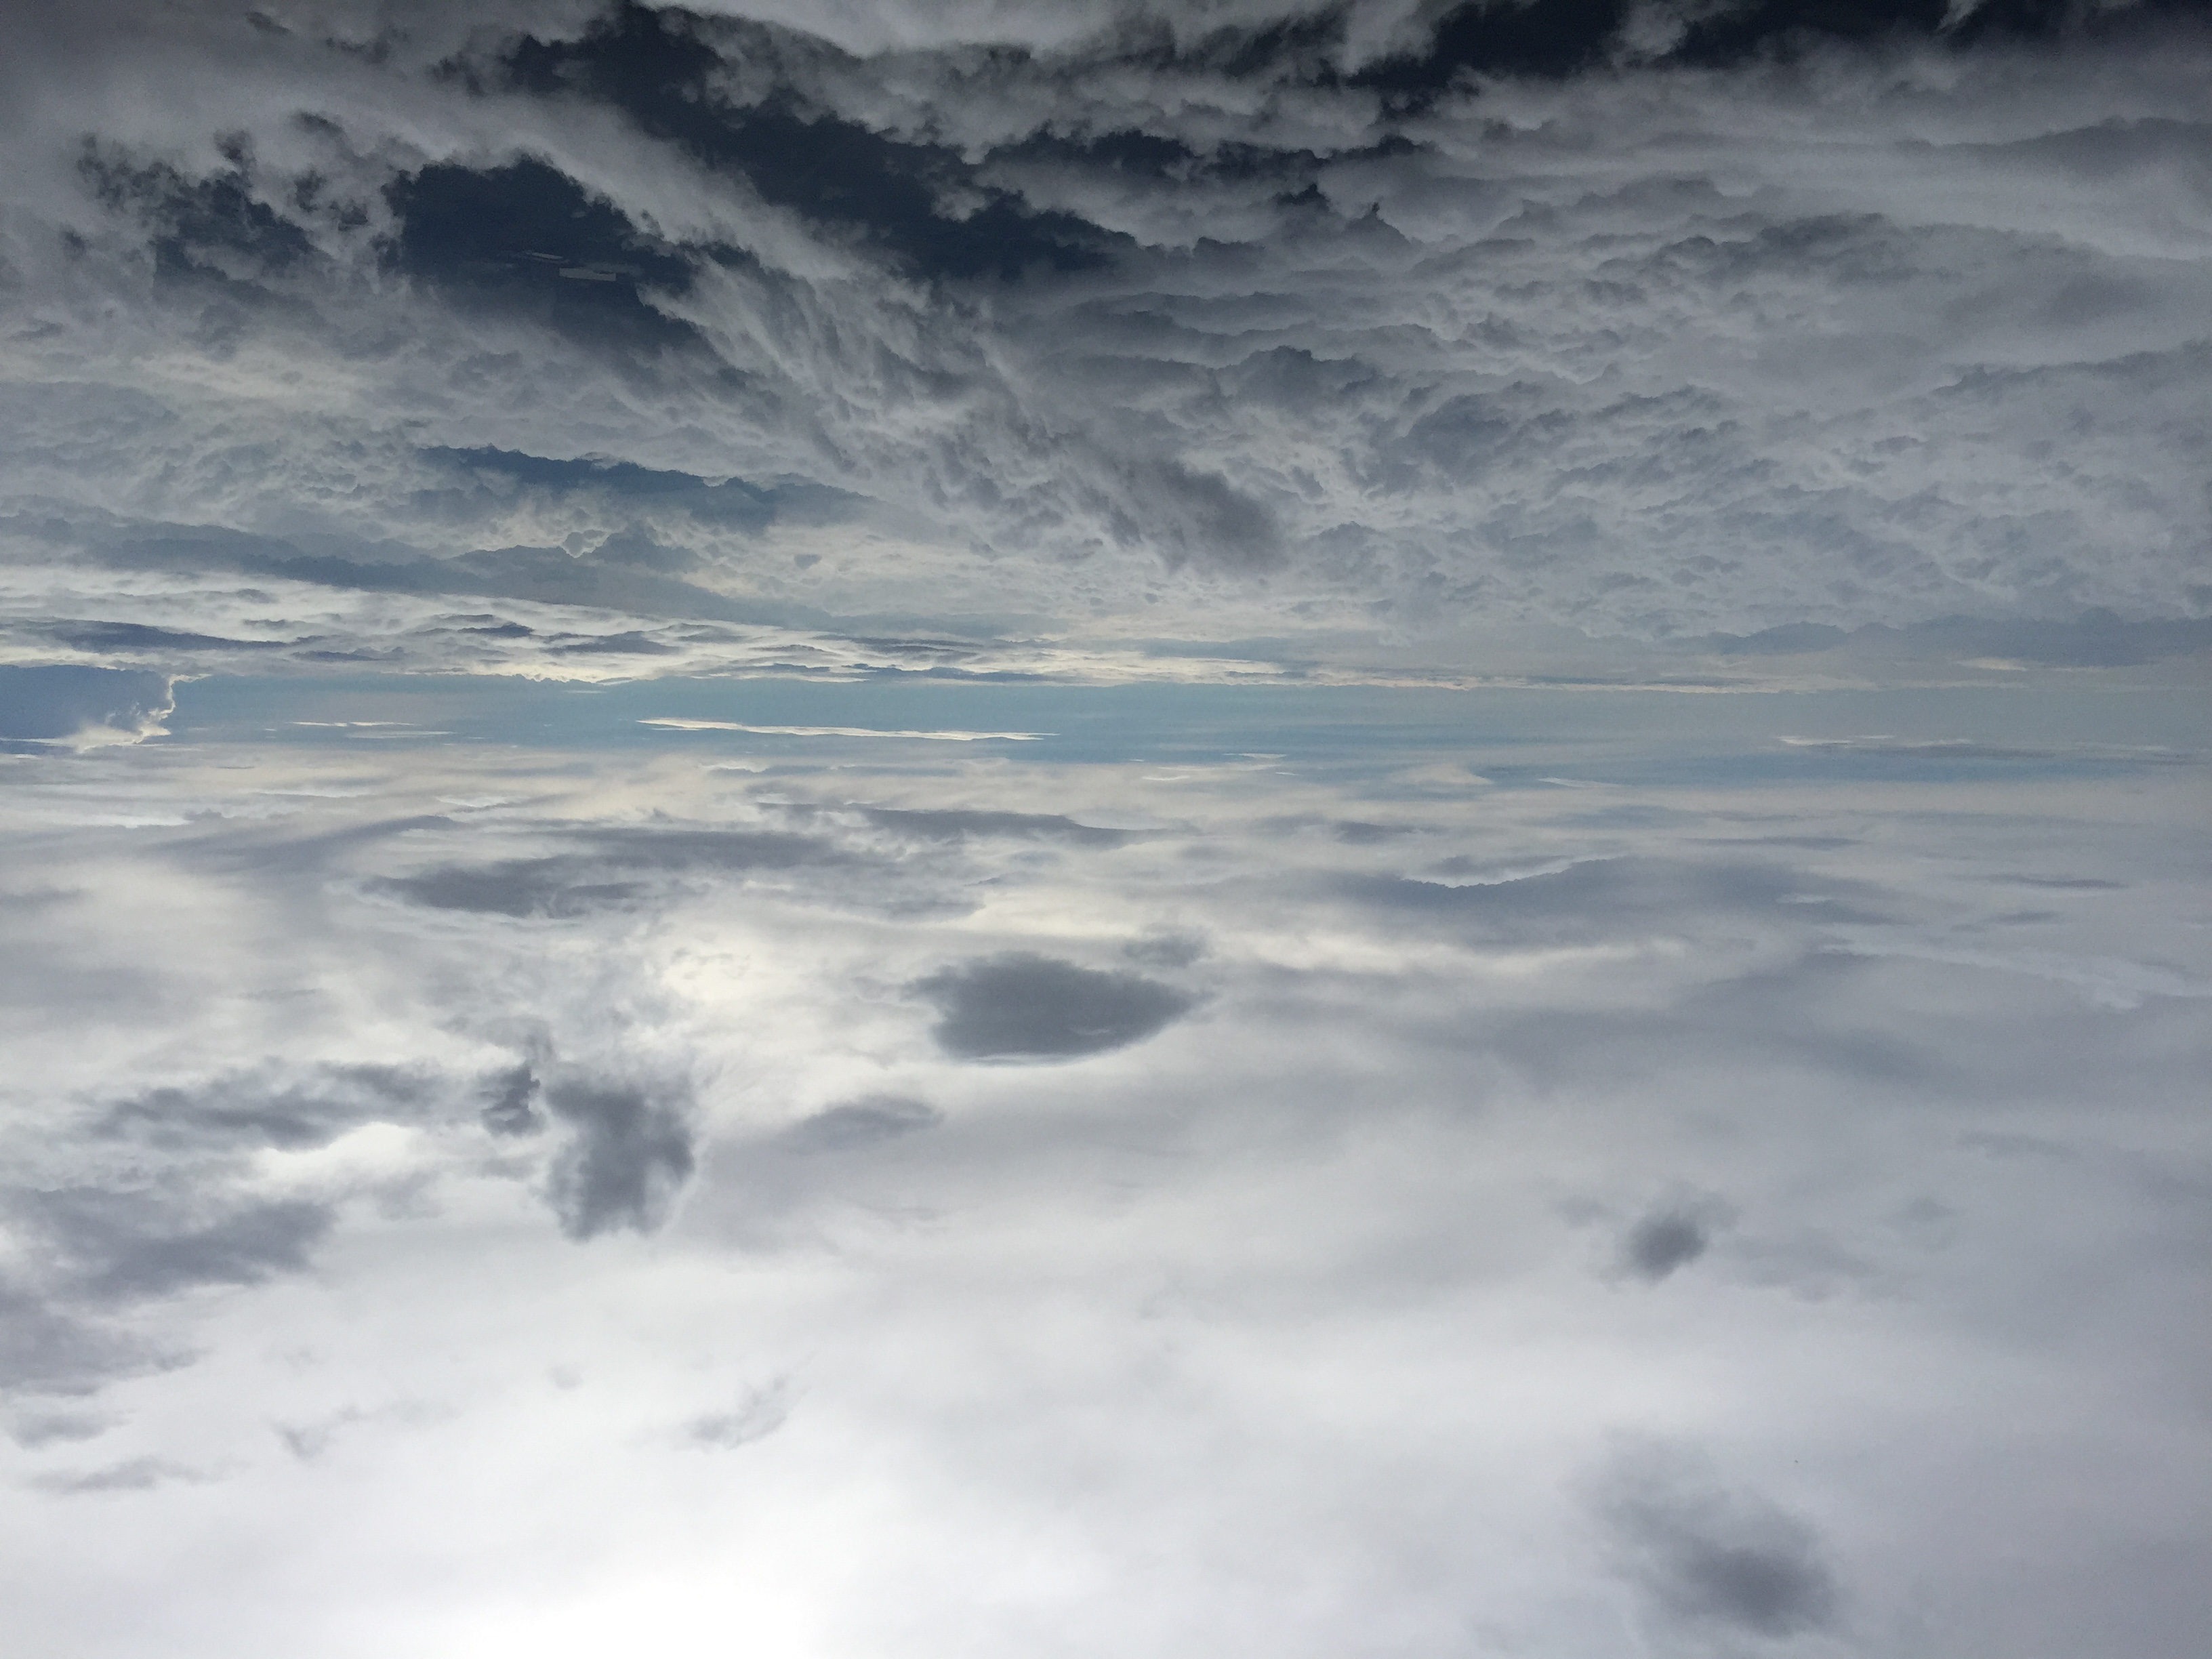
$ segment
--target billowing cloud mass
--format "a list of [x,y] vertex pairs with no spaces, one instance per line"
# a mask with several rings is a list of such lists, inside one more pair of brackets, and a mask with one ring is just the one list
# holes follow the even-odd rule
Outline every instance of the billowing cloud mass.
[[5,198],[8,635],[15,654],[174,672],[387,662],[568,676],[921,667],[1124,678],[1255,635],[1265,662],[1528,672],[1529,639],[1614,641],[1612,678],[1686,653],[1735,677],[1868,672],[1868,660],[2140,664],[2208,647],[2207,164],[2212,40],[2194,6],[1499,4],[718,7],[135,6],[17,10],[5,41],[12,171]]
[[8,1659],[2198,1659],[2212,1616],[2209,1432],[2212,959],[2204,685],[2212,608],[2212,16],[2197,0],[825,0],[86,2],[0,15],[0,1479]]

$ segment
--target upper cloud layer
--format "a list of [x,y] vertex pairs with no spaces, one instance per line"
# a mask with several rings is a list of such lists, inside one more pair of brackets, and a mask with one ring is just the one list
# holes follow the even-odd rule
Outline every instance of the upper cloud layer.
[[[728,623],[817,627],[838,616],[959,612],[1188,636],[1356,628],[1426,639],[1516,620],[1659,639],[1971,617],[2063,622],[2102,606],[2125,625],[2203,615],[2210,244],[2203,235],[2212,50],[2189,16],[2155,8],[2106,15],[2056,45],[2043,12],[1996,5],[1796,18],[1774,8],[1130,9],[1077,32],[1032,9],[832,8],[809,34],[787,18],[662,12],[167,11],[100,34],[93,14],[21,15],[9,46],[15,173],[5,217],[9,508],[18,652],[353,657],[424,647],[349,599],[338,614],[316,591],[513,597],[605,614],[524,653],[580,672],[587,649],[635,674],[711,659],[757,671],[779,659],[729,635]],[[259,611],[184,598],[204,573],[256,568],[308,586]],[[146,526],[194,526],[149,563]],[[653,629],[670,616],[725,626],[690,639]]]

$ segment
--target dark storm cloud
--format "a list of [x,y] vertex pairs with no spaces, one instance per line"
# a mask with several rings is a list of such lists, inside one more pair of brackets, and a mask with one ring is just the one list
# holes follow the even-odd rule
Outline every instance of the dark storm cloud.
[[942,1016],[933,1033],[945,1052],[963,1059],[1067,1059],[1120,1048],[1152,1036],[1194,1006],[1197,999],[1170,986],[1130,973],[1098,971],[1035,953],[1010,952],[951,968],[915,982],[911,989],[937,1006]]
[[828,1108],[792,1125],[777,1138],[781,1146],[799,1153],[827,1153],[857,1150],[932,1127],[943,1121],[943,1113],[924,1101],[901,1096],[873,1096]]
[[1595,1486],[1597,1515],[1612,1534],[1626,1571],[1660,1622],[1679,1628],[1774,1640],[1835,1628],[1840,1616],[1841,1590],[1819,1539],[1809,1526],[1754,1494],[1729,1491],[1700,1458],[1679,1449],[1648,1446],[1620,1454]]
[[0,740],[42,743],[65,742],[88,733],[108,732],[133,737],[154,732],[173,708],[168,677],[141,671],[70,665],[28,666],[0,664]]
[[682,1086],[569,1078],[545,1090],[545,1103],[571,1135],[550,1171],[550,1197],[565,1234],[580,1243],[617,1228],[651,1233],[665,1222],[696,1165],[690,1091]]

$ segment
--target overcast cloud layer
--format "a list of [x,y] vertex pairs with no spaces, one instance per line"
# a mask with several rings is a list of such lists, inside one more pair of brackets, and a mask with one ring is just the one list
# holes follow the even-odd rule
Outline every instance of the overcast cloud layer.
[[2212,35],[2193,6],[1865,5],[1812,15],[1747,4],[1252,4],[1176,9],[884,5],[803,8],[25,6],[6,25],[4,533],[11,654],[156,667],[364,659],[560,674],[923,666],[1122,678],[1147,672],[1145,641],[1268,638],[1306,670],[1589,671],[1570,647],[1586,636],[1722,656],[1753,678],[1903,655],[1943,665],[2141,663],[2207,648],[2212,357]]
[[0,1591],[8,1659],[2201,1659],[2212,1617],[2212,883],[2205,678],[2212,645],[2212,14],[2198,0],[731,1],[689,10],[514,0],[54,0],[0,18]]

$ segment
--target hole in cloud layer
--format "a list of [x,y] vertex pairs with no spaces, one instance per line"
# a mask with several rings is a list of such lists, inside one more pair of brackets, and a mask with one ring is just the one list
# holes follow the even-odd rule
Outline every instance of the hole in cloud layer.
[[1134,974],[1097,971],[1032,952],[1011,952],[963,964],[915,982],[912,989],[937,1005],[942,1015],[933,1034],[945,1052],[963,1059],[1053,1059],[1078,1057],[1121,1048],[1151,1036],[1194,1006],[1194,998],[1174,988]]
[[696,1165],[689,1089],[683,1088],[571,1079],[547,1090],[546,1102],[554,1115],[572,1130],[572,1139],[553,1164],[549,1195],[566,1235],[580,1242],[617,1228],[650,1233],[663,1224]]

